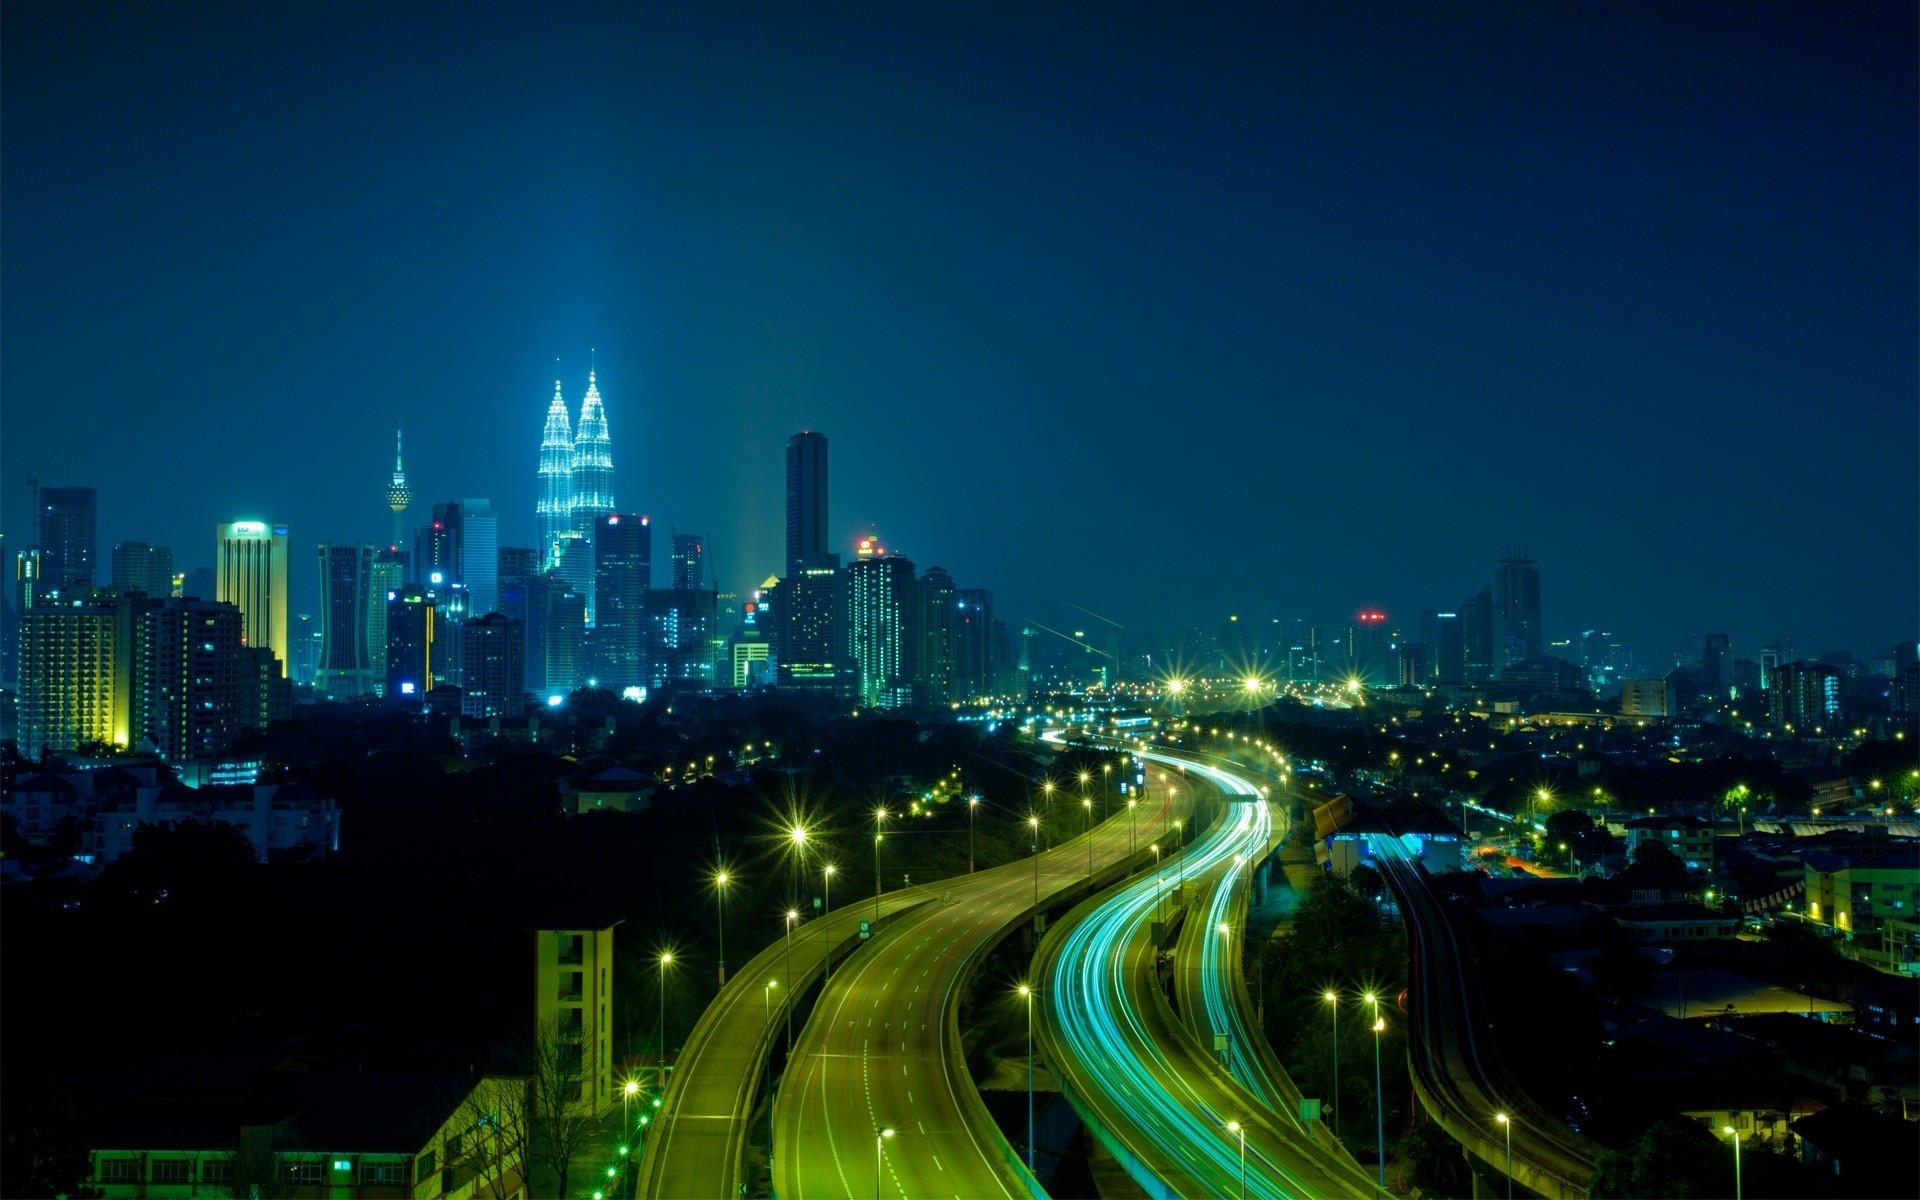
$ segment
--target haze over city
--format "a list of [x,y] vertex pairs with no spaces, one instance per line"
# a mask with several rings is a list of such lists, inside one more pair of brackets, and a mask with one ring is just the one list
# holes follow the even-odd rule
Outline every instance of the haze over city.
[[26,477],[99,488],[100,538],[170,545],[181,570],[211,564],[214,523],[253,517],[290,526],[295,610],[317,604],[310,548],[319,541],[386,540],[392,429],[404,425],[415,503],[485,495],[501,515],[501,545],[531,541],[539,421],[556,377],[574,406],[596,366],[615,448],[618,507],[710,538],[714,579],[740,593],[781,567],[781,445],[802,428],[827,431],[835,448],[832,541],[846,555],[863,532],[999,593],[1003,614],[1065,625],[1074,602],[1142,631],[1216,624],[1229,613],[1331,622],[1377,607],[1405,625],[1478,589],[1510,545],[1541,560],[1548,635],[1612,628],[1657,663],[1724,629],[1743,655],[1779,638],[1876,654],[1913,631],[1916,594],[1915,72],[1908,7],[1430,6],[1282,11],[731,9],[409,9],[363,27],[310,11],[10,5],[5,55],[4,523],[12,547],[29,542]]

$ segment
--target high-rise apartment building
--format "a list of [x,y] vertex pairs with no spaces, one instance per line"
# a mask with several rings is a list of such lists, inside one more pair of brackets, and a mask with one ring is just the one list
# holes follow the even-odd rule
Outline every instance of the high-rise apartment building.
[[647,686],[652,689],[675,687],[703,689],[712,685],[714,678],[713,630],[716,618],[716,593],[702,589],[658,589],[647,592],[647,643],[645,651]]
[[1542,645],[1540,575],[1534,560],[1519,551],[1500,561],[1494,580],[1493,597],[1495,632],[1501,656],[1495,663],[1495,669],[1540,656]]
[[172,553],[170,548],[129,541],[115,544],[112,551],[112,589],[122,595],[136,593],[165,599],[171,595],[173,579]]
[[991,591],[984,589],[957,589],[955,602],[956,614],[954,636],[954,683],[956,698],[970,700],[993,694],[994,676],[991,638],[993,599]]
[[[376,670],[368,640],[369,611],[373,604],[373,547],[362,544],[337,544],[322,542],[317,547],[319,574],[321,656],[314,683],[321,692],[343,699],[371,694],[375,689]],[[379,605],[384,608],[386,595],[379,593]]]
[[112,604],[38,605],[21,613],[21,686],[16,716],[20,751],[27,760],[37,760],[49,752],[71,752],[90,742],[111,746],[116,740],[116,610]]
[[94,585],[97,538],[97,492],[92,487],[45,487],[39,489],[38,544],[45,587],[65,594],[84,593]]
[[[168,761],[176,764],[210,760],[224,754],[246,728],[264,728],[269,716],[261,711],[259,668],[249,661],[242,643],[243,615],[233,606],[216,600],[168,600],[146,616],[151,631],[147,640],[150,669],[141,673],[151,681],[145,688],[144,731]],[[273,683],[280,673],[271,665],[264,668]]]
[[545,673],[542,688],[548,695],[565,694],[585,684],[588,677],[587,654],[586,596],[557,574],[551,574],[536,581],[540,596],[539,611],[544,613],[541,650]]
[[498,514],[487,499],[466,498],[460,502],[460,527],[458,580],[468,589],[470,614],[477,616],[496,611],[498,607]]
[[463,658],[461,710],[463,716],[480,718],[497,716],[516,718],[524,714],[526,689],[524,624],[496,611],[465,622],[460,645]]
[[674,533],[671,542],[671,589],[689,591],[705,588],[705,540],[703,535]]
[[575,427],[570,477],[571,528],[590,538],[596,520],[614,512],[613,464],[608,424],[595,373],[590,371],[589,383]]
[[914,624],[918,642],[914,680],[914,702],[924,706],[946,706],[954,700],[959,609],[957,590],[951,577],[942,567],[935,566],[927,569],[916,584],[917,613]]
[[1812,733],[1837,723],[1841,714],[1843,672],[1829,665],[1801,661],[1781,663],[1773,673],[1769,695],[1770,714],[1775,723],[1801,733]]
[[859,686],[849,663],[846,644],[844,579],[838,554],[821,554],[806,559],[773,589],[774,652],[779,686],[851,694]]
[[825,435],[814,432],[804,432],[790,436],[786,449],[787,551],[787,576],[791,578],[802,570],[804,564],[830,552],[828,536],[828,444]]
[[846,584],[848,648],[861,704],[884,709],[911,705],[918,647],[914,619],[917,613],[915,567],[910,559],[886,552],[877,538],[861,538],[855,560],[846,567]]
[[244,644],[272,651],[280,660],[283,675],[289,655],[288,630],[288,532],[285,524],[256,521],[239,521],[218,525],[216,533],[215,598],[235,605],[242,615]]
[[598,517],[592,528],[593,560],[593,645],[596,671],[603,685],[616,692],[647,684],[647,598],[651,577],[651,527],[646,515],[613,513]]
[[560,381],[556,380],[543,431],[538,462],[538,498],[536,506],[537,548],[542,557],[542,565],[550,567],[557,563],[559,543],[562,533],[572,529],[572,486],[573,438],[568,410],[564,400]]

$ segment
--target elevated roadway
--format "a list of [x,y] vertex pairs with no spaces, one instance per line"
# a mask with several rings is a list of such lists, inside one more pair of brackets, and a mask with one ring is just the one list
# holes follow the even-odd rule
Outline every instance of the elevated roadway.
[[1506,1172],[1508,1157],[1507,1131],[1495,1114],[1505,1113],[1511,1125],[1511,1176],[1516,1184],[1541,1197],[1584,1198],[1601,1147],[1539,1106],[1515,1082],[1487,1032],[1489,1019],[1478,971],[1450,908],[1434,893],[1424,870],[1409,859],[1404,846],[1392,836],[1371,835],[1375,856],[1405,915],[1410,947],[1409,1064],[1416,1094],[1423,1108],[1473,1156],[1497,1172]]
[[[1256,1069],[1254,1052],[1236,1058],[1241,1078],[1229,1072],[1173,1011],[1160,987],[1151,927],[1159,897],[1156,878],[1128,883],[1078,909],[1044,941],[1035,967],[1045,989],[1040,1036],[1050,1067],[1090,1130],[1151,1196],[1363,1197],[1378,1194],[1372,1179],[1315,1122],[1304,1126],[1286,1101],[1294,1092],[1270,1057]],[[1228,794],[1228,815],[1188,848],[1185,870],[1201,877],[1223,876],[1206,911],[1224,913],[1247,868],[1269,848],[1273,834],[1269,809],[1252,784],[1234,771],[1150,750],[1149,759],[1186,770],[1189,781],[1205,776]],[[1198,1010],[1205,1012],[1209,1028],[1226,1027],[1250,1049],[1257,1044],[1233,952],[1223,947],[1220,959],[1200,975]]]
[[960,1000],[993,947],[1034,915],[1129,871],[1190,800],[1183,793],[1178,809],[1163,787],[1150,784],[1144,811],[1120,809],[1096,828],[1042,854],[938,885],[952,896],[910,915],[835,972],[794,1052],[774,1110],[774,1192],[784,1200],[858,1196],[975,1199],[1043,1194],[1026,1169],[1021,1152],[1002,1134],[987,1111],[968,1069],[958,1023]]

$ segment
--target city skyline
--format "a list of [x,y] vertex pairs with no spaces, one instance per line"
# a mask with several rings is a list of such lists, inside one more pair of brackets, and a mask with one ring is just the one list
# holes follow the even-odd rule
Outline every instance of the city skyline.
[[[106,26],[52,7],[9,13],[6,362],[0,519],[14,548],[29,542],[26,478],[99,489],[99,554],[121,540],[171,547],[179,570],[208,565],[210,526],[242,518],[287,522],[297,564],[323,542],[388,541],[386,430],[404,426],[414,517],[431,497],[487,496],[502,515],[501,545],[531,545],[536,420],[556,352],[570,398],[596,368],[617,453],[619,509],[711,535],[708,578],[741,595],[781,563],[779,452],[795,430],[826,429],[837,443],[833,550],[877,527],[908,554],[994,588],[1009,619],[1063,617],[1073,602],[1149,632],[1251,611],[1328,621],[1378,606],[1404,627],[1478,590],[1504,546],[1525,543],[1542,562],[1546,639],[1607,627],[1660,659],[1705,631],[1873,653],[1910,633],[1920,580],[1913,454],[1915,128],[1910,9],[1864,4],[1830,20],[1798,11],[1489,9],[1444,20],[1411,8],[1374,27],[1351,15],[1260,14],[1174,25],[1044,14],[1016,50],[932,14],[881,29],[768,13],[757,37],[731,38],[713,15],[619,21],[575,11],[535,31],[497,14],[442,32],[409,15],[390,30],[395,52],[450,36],[448,52],[377,55],[362,95],[285,64],[280,38],[341,36],[286,13],[231,23],[133,12]],[[428,135],[484,77],[560,79],[562,58],[592,45],[638,64],[481,105],[511,132],[482,146]],[[376,94],[396,138],[325,151],[327,122],[360,120]],[[154,171],[125,146],[174,146],[182,169],[131,191],[101,172]],[[1383,58],[1403,66],[1363,95],[1340,64]],[[232,418],[244,390],[285,416],[261,433]],[[296,568],[293,607],[315,612],[317,583]],[[1472,121],[1420,114],[1443,89]],[[59,105],[74,74],[92,81],[85,105]],[[772,207],[726,190],[743,170]],[[685,111],[717,114],[677,130],[655,114]],[[1145,545],[1152,566],[1107,583]],[[1103,122],[1114,111],[1138,115],[1118,140]],[[383,181],[355,203],[340,179]],[[73,370],[106,346],[113,370]]]

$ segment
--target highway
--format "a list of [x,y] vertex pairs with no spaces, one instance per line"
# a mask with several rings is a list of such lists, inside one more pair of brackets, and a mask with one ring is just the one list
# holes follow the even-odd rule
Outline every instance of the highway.
[[1409,1066],[1420,1103],[1454,1139],[1496,1170],[1504,1170],[1507,1158],[1507,1129],[1495,1117],[1504,1112],[1511,1123],[1512,1179],[1531,1192],[1546,1197],[1583,1197],[1601,1147],[1534,1103],[1512,1079],[1497,1049],[1483,1033],[1489,1023],[1477,969],[1445,903],[1433,893],[1424,870],[1409,860],[1405,848],[1395,837],[1371,835],[1375,856],[1406,917],[1410,948]]
[[[1040,1035],[1051,1069],[1094,1134],[1152,1196],[1376,1196],[1373,1180],[1317,1130],[1303,1129],[1294,1112],[1269,1106],[1292,1092],[1277,1069],[1247,1071],[1253,1056],[1236,1057],[1246,1082],[1229,1075],[1174,1014],[1159,987],[1151,927],[1158,898],[1157,879],[1137,880],[1080,907],[1043,942],[1036,969],[1045,991]],[[1229,795],[1229,814],[1187,849],[1186,871],[1203,877],[1219,871],[1226,886],[1214,892],[1209,911],[1243,881],[1245,865],[1231,860],[1263,854],[1272,837],[1268,808],[1251,783],[1232,771],[1148,750],[1149,760],[1187,769],[1189,780],[1205,776]],[[1236,1001],[1237,965],[1224,947],[1201,990],[1209,1024],[1250,1039],[1243,994]]]
[[[793,933],[790,977],[786,939],[776,940],[735,973],[700,1017],[682,1049],[644,1148],[636,1195],[644,1197],[716,1197],[737,1195],[742,1181],[742,1158],[750,1118],[770,1053],[786,1033],[785,1007],[791,996],[802,995],[821,971],[823,936],[838,954],[857,939],[859,920],[873,918],[873,905],[862,901],[835,912],[829,919],[808,921]],[[882,920],[928,902],[929,892],[914,889],[887,894],[881,902]]]
[[[959,1005],[981,960],[1034,911],[1088,886],[1088,835],[1084,834],[1037,857],[943,883],[953,897],[908,916],[836,971],[791,1060],[775,1110],[775,1194],[786,1200],[856,1196],[979,1199],[1042,1194],[1025,1169],[1020,1153],[995,1126],[967,1068],[958,1025]],[[1162,788],[1150,785],[1147,800],[1131,820],[1122,806],[1092,832],[1095,881],[1118,870],[1168,832],[1178,810]],[[1007,980],[1007,1000],[1014,1002],[1015,980]],[[1056,803],[1077,804],[1063,792]]]

